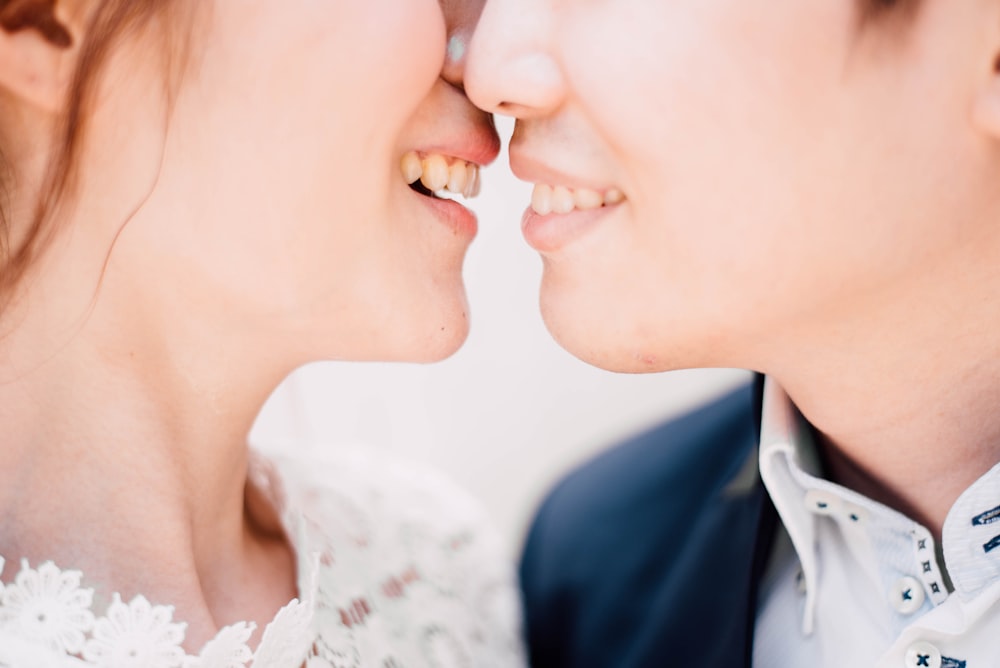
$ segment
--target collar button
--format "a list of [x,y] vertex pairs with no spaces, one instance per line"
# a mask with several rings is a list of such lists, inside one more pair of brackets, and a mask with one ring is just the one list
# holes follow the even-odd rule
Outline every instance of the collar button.
[[910,615],[921,609],[925,600],[925,593],[922,585],[919,581],[912,577],[903,577],[896,581],[889,593],[889,599],[895,610],[901,614],[906,615]]
[[906,652],[904,664],[906,668],[941,668],[942,662],[942,656],[939,650],[933,645],[929,643],[921,641],[910,645]]

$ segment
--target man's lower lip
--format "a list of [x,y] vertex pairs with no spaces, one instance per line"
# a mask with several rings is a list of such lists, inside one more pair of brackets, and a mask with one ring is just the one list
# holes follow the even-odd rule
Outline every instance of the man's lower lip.
[[478,223],[476,215],[470,210],[458,202],[446,199],[430,197],[420,195],[421,199],[431,208],[438,220],[457,236],[464,236],[474,238],[478,230]]
[[583,236],[615,207],[607,206],[586,210],[575,210],[566,214],[539,214],[529,207],[522,218],[522,233],[528,244],[537,251],[544,253],[557,251]]

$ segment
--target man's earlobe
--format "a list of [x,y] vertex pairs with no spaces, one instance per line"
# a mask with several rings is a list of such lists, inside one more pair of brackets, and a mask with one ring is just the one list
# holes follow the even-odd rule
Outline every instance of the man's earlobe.
[[9,94],[43,110],[57,112],[62,108],[75,65],[76,41],[68,25],[57,16],[56,0],[0,0],[0,87]]
[[979,129],[990,135],[996,140],[1000,141],[1000,51],[994,55],[992,70],[989,78],[981,88],[975,101],[973,112],[973,120]]

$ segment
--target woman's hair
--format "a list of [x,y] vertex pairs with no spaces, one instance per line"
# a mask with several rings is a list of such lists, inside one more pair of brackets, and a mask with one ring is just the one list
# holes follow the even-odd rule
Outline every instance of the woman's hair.
[[[80,43],[76,69],[68,92],[66,106],[61,115],[60,133],[49,161],[41,194],[24,230],[18,230],[15,243],[7,208],[13,185],[14,171],[4,157],[4,147],[0,144],[0,314],[10,296],[10,292],[53,234],[48,221],[62,198],[73,185],[79,152],[88,119],[88,108],[100,71],[117,43],[124,37],[147,26],[154,17],[164,14],[177,0],[102,0],[90,12],[84,40]],[[72,35],[58,20],[55,13],[56,0],[0,0],[0,29],[10,33],[23,30],[34,30],[56,48],[74,47]]]

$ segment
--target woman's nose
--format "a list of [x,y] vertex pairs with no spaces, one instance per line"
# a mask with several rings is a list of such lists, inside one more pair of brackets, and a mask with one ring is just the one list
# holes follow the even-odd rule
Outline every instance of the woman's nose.
[[446,56],[442,72],[442,77],[451,84],[464,90],[465,69],[468,46],[486,0],[439,0],[445,17],[447,36]]
[[487,0],[468,48],[464,70],[464,87],[472,102],[485,111],[522,118],[541,117],[550,114],[561,105],[566,92],[564,76],[554,49],[553,35],[554,17],[551,0]]

